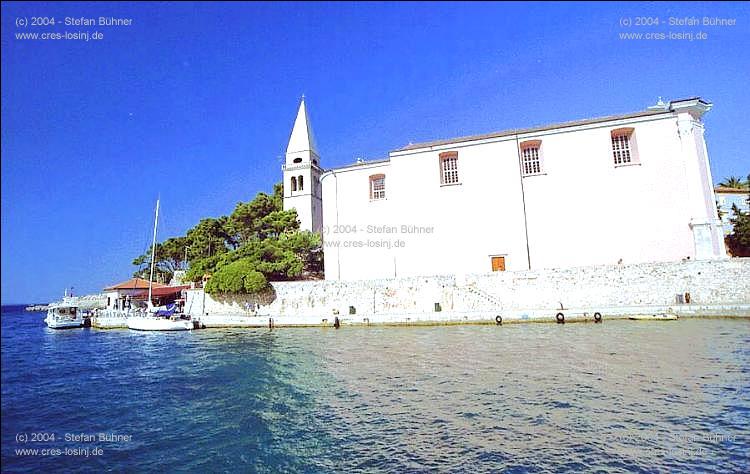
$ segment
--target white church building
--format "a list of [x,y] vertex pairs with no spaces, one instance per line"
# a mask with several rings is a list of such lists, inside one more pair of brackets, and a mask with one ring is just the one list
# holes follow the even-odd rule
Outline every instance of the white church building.
[[663,102],[640,112],[495,133],[413,144],[390,152],[388,159],[323,170],[304,101],[300,105],[283,164],[284,209],[297,209],[302,228],[323,234],[325,279],[348,280],[558,268],[593,265],[726,258],[721,221],[717,217],[716,203],[701,118],[713,105],[699,98]]

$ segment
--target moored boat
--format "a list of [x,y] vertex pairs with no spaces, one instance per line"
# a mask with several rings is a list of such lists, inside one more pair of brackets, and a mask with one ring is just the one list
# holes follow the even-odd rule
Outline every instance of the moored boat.
[[191,319],[184,319],[175,313],[175,309],[174,305],[170,308],[153,306],[153,282],[154,268],[156,256],[156,239],[158,223],[159,207],[159,200],[157,200],[152,244],[151,261],[151,266],[146,307],[132,312],[127,316],[127,325],[129,329],[144,331],[178,331],[191,330],[193,326]]
[[77,307],[74,302],[68,300],[68,298],[64,298],[63,302],[50,304],[47,311],[47,315],[44,321],[48,327],[53,329],[76,328],[83,327],[85,318],[88,317],[88,312]]
[[144,331],[179,331],[190,330],[194,327],[192,321],[178,317],[180,316],[162,317],[151,315],[147,313],[141,316],[132,316],[127,319],[127,324],[129,329]]

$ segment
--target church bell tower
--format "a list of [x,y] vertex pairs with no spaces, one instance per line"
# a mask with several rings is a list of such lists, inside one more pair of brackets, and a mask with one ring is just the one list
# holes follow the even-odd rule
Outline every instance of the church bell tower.
[[282,167],[284,196],[283,203],[283,210],[296,209],[300,223],[300,229],[315,232],[320,232],[322,228],[322,206],[320,176],[322,172],[320,161],[303,95],[297,114],[286,151],[285,162]]

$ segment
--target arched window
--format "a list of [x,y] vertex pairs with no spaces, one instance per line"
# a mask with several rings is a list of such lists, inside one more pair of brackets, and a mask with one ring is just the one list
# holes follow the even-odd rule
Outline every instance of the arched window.
[[301,192],[303,189],[303,176],[300,175],[298,178],[298,188]]
[[539,140],[527,140],[519,144],[522,161],[522,172],[523,176],[528,176],[542,173],[541,145],[543,141]]
[[295,177],[291,177],[291,191],[297,191],[297,181]]
[[377,174],[369,176],[370,188],[370,199],[373,200],[385,199],[385,174]]

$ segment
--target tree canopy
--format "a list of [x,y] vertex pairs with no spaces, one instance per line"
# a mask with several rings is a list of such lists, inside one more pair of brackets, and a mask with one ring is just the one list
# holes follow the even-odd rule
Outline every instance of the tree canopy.
[[[204,219],[187,231],[185,236],[171,238],[158,244],[156,251],[157,258],[156,267],[158,275],[166,281],[178,270],[187,268],[186,277],[187,281],[201,281],[206,274],[211,276],[204,289],[211,294],[232,294],[257,293],[267,288],[270,281],[317,277],[322,273],[322,251],[320,235],[300,230],[296,210],[283,211],[283,187],[280,183],[275,185],[273,194],[258,193],[252,201],[238,203],[231,215]],[[150,251],[134,260],[132,264],[142,266],[150,263]],[[149,264],[135,274],[147,277]]]
[[[164,281],[169,281],[176,270],[182,269],[185,263],[184,256],[184,250],[187,244],[186,237],[176,237],[157,244],[156,249],[156,253],[158,257],[155,267],[155,273],[157,280]],[[134,276],[148,279],[150,275],[150,260],[151,254],[150,250],[132,261],[133,265],[140,266],[139,270],[135,272]]]
[[255,269],[255,262],[247,258],[242,258],[220,268],[216,272],[206,284],[205,290],[210,293],[230,293],[234,294],[249,293],[257,293],[267,288],[268,282],[265,276]]
[[733,176],[724,179],[724,181],[720,182],[719,185],[731,188],[740,188],[742,187],[744,183],[742,182],[741,178]]
[[[750,257],[750,212],[744,212],[735,204],[732,205],[732,216],[729,220],[733,227],[732,233],[727,236],[725,240],[731,254],[738,257]],[[750,208],[750,187],[748,187],[748,196],[746,201]],[[747,176],[748,181],[750,184],[750,175]]]

